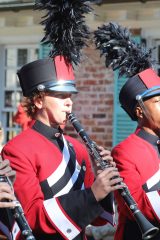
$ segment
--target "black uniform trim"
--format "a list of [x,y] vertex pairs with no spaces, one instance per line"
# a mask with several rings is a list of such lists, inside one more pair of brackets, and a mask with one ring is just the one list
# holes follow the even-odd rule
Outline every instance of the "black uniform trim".
[[114,194],[113,192],[110,193],[106,196],[108,197],[106,197],[102,200],[99,202],[104,209],[107,209],[108,212],[113,212],[114,211],[113,208]]
[[53,197],[53,193],[52,190],[49,185],[46,179],[45,181],[44,181],[40,183],[41,189],[44,195],[44,200],[45,200],[49,199]]
[[151,134],[142,129],[141,130],[137,132],[137,136],[138,136],[146,141],[151,144],[152,144],[152,145],[155,149],[157,152],[159,156],[160,153],[160,148],[159,150],[160,146],[159,146],[160,144],[159,137]]
[[[99,216],[104,212],[103,208],[97,202],[90,188],[89,189],[81,190],[74,191],[70,192],[69,197],[68,194],[61,196],[58,197],[58,199],[63,209],[67,209],[67,214],[71,217],[74,222],[83,229],[95,219]],[[65,205],[69,202],[70,200],[70,205]],[[79,201],[82,204],[80,205],[79,206]],[[76,212],[76,214],[75,215],[74,208]]]
[[[83,159],[81,167],[80,172],[77,179],[73,185],[73,186],[71,190],[71,191],[73,190],[77,190],[81,189],[84,182],[85,174],[86,165],[84,160]],[[76,159],[76,155],[73,147],[72,144],[67,141],[68,142],[68,146],[71,158],[72,159]]]
[[59,128],[53,128],[44,124],[41,122],[37,120],[32,127],[32,129],[33,129],[38,132],[44,136],[50,141],[56,145],[60,150],[62,153],[64,145],[63,142],[62,137],[63,131]]
[[[76,170],[76,163],[75,158],[76,160],[76,155],[73,146],[67,140],[69,153],[70,154],[70,158],[67,165],[63,176],[59,179],[57,181],[54,185],[50,187],[48,183],[47,179],[40,183],[41,188],[44,195],[45,200],[46,200],[51,198],[63,189],[72,177],[74,173]],[[63,133],[61,129],[55,129],[48,126],[44,124],[39,121],[36,121],[32,128],[44,136],[55,145],[58,147],[62,154],[63,154],[64,142],[63,143],[62,133]],[[69,191],[77,190],[82,188],[84,182],[85,172],[85,162],[83,161],[81,166],[80,167],[80,171],[75,182]]]
[[[74,165],[71,159],[69,161],[68,167],[67,165],[65,173],[51,188],[49,185],[47,180],[44,180],[44,181],[40,183],[41,188],[44,195],[45,200],[49,199],[51,198],[65,187],[66,183],[70,180],[73,173],[74,173],[75,167],[75,163]],[[83,182],[84,184],[85,170],[84,171],[85,167],[86,166],[85,161],[83,161],[81,167],[81,169],[78,175],[77,179],[73,185],[73,187],[69,190],[72,191],[77,190],[82,188]],[[71,170],[72,167],[72,172]],[[70,168],[70,172],[69,170]]]
[[84,182],[85,172],[85,170],[84,170],[86,167],[85,161],[82,162],[82,163],[80,172],[76,181],[73,186],[71,190],[75,191],[76,190],[81,189]]
[[70,159],[67,166],[66,167],[64,175],[51,187],[53,194],[54,195],[56,194],[66,186],[66,182],[67,184],[68,182],[71,178],[75,170],[75,162],[73,162],[71,158]]
[[147,193],[147,192],[158,191],[160,190],[160,180],[159,182],[149,189],[147,185],[147,183],[146,183],[142,186],[144,191]]
[[[160,141],[158,136],[154,135],[151,134],[147,132],[143,129],[142,128],[139,132],[138,130],[137,136],[138,136],[146,141],[152,145],[157,152],[157,153],[160,157]],[[148,192],[155,191],[159,191],[160,189],[160,181],[158,182],[153,186],[150,188],[149,189],[146,182],[142,187],[143,189],[146,193]]]
[[[37,240],[64,240],[64,239],[59,233],[51,234],[53,235],[48,234],[44,233],[46,234],[42,234],[38,235],[34,234],[34,235],[36,239]],[[73,240],[80,240],[84,239],[84,235],[85,235],[83,231],[79,234],[79,235],[74,238]]]

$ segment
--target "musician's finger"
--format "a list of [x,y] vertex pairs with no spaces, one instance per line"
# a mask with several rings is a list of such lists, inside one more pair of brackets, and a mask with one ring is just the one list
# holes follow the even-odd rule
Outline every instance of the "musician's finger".
[[107,161],[109,165],[113,166],[111,167],[116,167],[116,163],[113,161]]
[[103,154],[102,159],[107,161],[112,162],[113,160],[112,156],[108,155],[104,155]]
[[7,178],[8,176],[9,178],[13,184],[16,178],[16,171],[13,170],[7,173],[6,174]]
[[104,155],[106,156],[102,156],[102,159],[107,162],[112,164],[114,162],[112,156],[110,156]]
[[[10,164],[9,160],[8,159],[4,159],[6,160],[0,161],[0,170],[1,170],[9,166]],[[1,158],[1,160],[2,160],[2,159]]]
[[111,186],[117,185],[117,184],[122,182],[124,180],[122,178],[118,177],[117,178],[111,179],[110,182]]
[[6,199],[11,201],[16,200],[14,195],[13,192],[9,192],[3,191],[4,192],[0,192],[0,201],[5,201]]
[[102,171],[101,175],[102,173],[102,176],[105,176],[103,177],[108,176],[108,178],[110,178],[114,176],[119,176],[119,173],[117,168],[115,167],[108,167],[110,168],[106,168]]
[[6,176],[11,177],[15,177],[16,175],[16,171],[12,170],[10,172],[9,170],[6,174]]
[[111,187],[112,191],[118,190],[119,189],[123,189],[124,188],[123,183],[115,185],[114,185]]
[[111,156],[111,152],[109,150],[102,148],[100,152],[99,153],[102,157],[105,156]]
[[0,175],[6,175],[6,174],[11,172],[12,170],[10,166],[6,166],[5,168],[1,169],[0,170]]
[[110,156],[105,156],[107,157],[103,157],[101,158],[109,164],[107,165],[112,165],[110,166],[116,167],[116,163],[114,162],[112,157]]
[[97,169],[97,175],[101,173],[103,171],[99,169],[98,171]]
[[14,208],[16,205],[16,201],[11,201],[13,202],[0,202],[0,208]]
[[0,196],[1,198],[1,193],[4,192],[6,192],[12,194],[13,192],[11,188],[8,183],[4,182],[0,182]]

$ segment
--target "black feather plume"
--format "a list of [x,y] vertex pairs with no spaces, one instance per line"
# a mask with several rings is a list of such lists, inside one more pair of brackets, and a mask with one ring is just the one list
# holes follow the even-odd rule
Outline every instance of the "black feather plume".
[[115,23],[112,22],[107,25],[103,25],[102,27],[98,27],[98,29],[94,33],[96,48],[100,50],[101,54],[105,56],[105,61],[106,67],[107,67],[111,66],[113,70],[119,69],[119,76],[125,75],[128,77],[134,76],[136,74],[152,66],[153,62],[154,62],[151,58],[151,54],[152,52],[150,48],[150,50],[146,50],[143,46],[140,45],[135,43],[130,32],[127,28],[121,26]]
[[89,38],[90,32],[88,27],[85,23],[85,18],[84,14],[91,13],[92,9],[89,5],[86,0],[37,0],[35,4],[35,9],[42,10],[46,10],[46,14],[43,18],[45,19],[41,23],[44,27],[45,35],[41,42],[50,43],[52,48],[50,55],[52,58],[58,55],[62,55],[68,62],[73,63],[77,65],[80,61],[81,53],[82,48],[87,45],[85,41]]

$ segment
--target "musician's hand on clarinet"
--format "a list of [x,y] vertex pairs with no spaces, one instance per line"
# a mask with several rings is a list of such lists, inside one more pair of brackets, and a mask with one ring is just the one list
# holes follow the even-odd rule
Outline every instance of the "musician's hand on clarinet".
[[109,165],[115,167],[116,167],[116,164],[113,160],[112,156],[111,155],[111,151],[108,150],[101,146],[97,146],[96,144],[97,150],[98,150],[100,155],[102,158],[102,160],[106,161],[108,164]]
[[94,182],[91,187],[91,189],[97,201],[99,201],[106,197],[109,193],[118,189],[120,189],[124,186],[123,185],[118,183],[121,183],[123,179],[121,178],[120,177],[119,173],[115,167],[108,167],[110,168],[106,168],[102,171],[103,170],[98,170],[98,173],[96,178]]
[[14,191],[11,188],[8,183],[4,182],[0,182],[0,208],[8,208],[12,207],[11,208],[16,206],[16,201],[14,200],[16,200],[14,195]]
[[[16,203],[13,189],[12,188],[7,182],[0,182],[0,208],[16,207]],[[0,176],[2,176],[9,177],[13,183],[14,179],[15,181],[15,173],[10,166],[9,160],[2,160],[1,155],[0,157]]]
[[0,155],[0,175],[3,175],[9,177],[9,178],[13,184],[14,181],[16,176],[16,172],[13,170],[12,169],[10,166],[10,164],[9,160],[6,159],[4,160],[3,161]]

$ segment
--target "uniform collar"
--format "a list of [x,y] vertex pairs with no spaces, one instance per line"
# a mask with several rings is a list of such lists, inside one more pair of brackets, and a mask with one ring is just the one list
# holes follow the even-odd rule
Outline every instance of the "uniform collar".
[[156,147],[159,145],[160,147],[160,141],[159,137],[151,134],[147,132],[143,129],[139,129],[137,132],[137,135],[141,138],[145,140],[151,144]]
[[36,130],[38,132],[43,135],[47,138],[51,140],[53,140],[61,137],[63,133],[63,132],[60,128],[60,126],[57,130],[57,128],[53,128],[49,126],[45,125],[45,124],[38,120],[37,119],[32,127],[32,129]]

